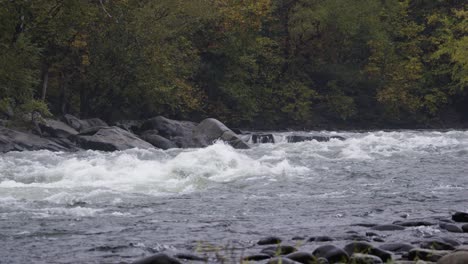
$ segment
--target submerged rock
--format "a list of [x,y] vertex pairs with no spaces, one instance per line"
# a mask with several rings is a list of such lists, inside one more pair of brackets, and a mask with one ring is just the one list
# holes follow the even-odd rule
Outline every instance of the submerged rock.
[[416,248],[412,245],[403,243],[387,243],[389,244],[380,245],[379,248],[383,250],[394,252],[409,252],[410,250]]
[[320,142],[327,142],[331,140],[332,139],[345,140],[345,138],[340,136],[330,136],[332,137],[324,136],[318,136],[300,135],[289,135],[291,136],[287,136],[286,139],[288,143],[295,143],[308,141],[312,141],[314,140]]
[[380,264],[384,262],[379,258],[379,257],[371,255],[359,253],[355,253],[350,257],[350,261],[348,262],[355,264]]
[[117,127],[104,127],[106,128],[101,128],[93,134],[77,135],[74,139],[80,147],[86,149],[106,151],[126,150],[132,148],[143,148],[141,149],[154,148],[151,144],[139,138],[133,134],[127,131]]
[[372,227],[373,230],[382,231],[390,231],[405,230],[405,227],[398,225],[393,224],[390,224],[386,225],[379,225]]
[[163,253],[160,253],[134,262],[131,264],[183,264],[180,261]]
[[439,227],[450,232],[455,233],[463,233],[463,230],[459,227],[457,225],[445,223],[441,223],[440,222]]
[[268,237],[260,239],[257,243],[259,245],[265,245],[278,244],[282,242],[281,238],[272,236],[270,237]]
[[252,143],[256,144],[261,143],[275,143],[275,140],[273,134],[252,134],[251,137]]

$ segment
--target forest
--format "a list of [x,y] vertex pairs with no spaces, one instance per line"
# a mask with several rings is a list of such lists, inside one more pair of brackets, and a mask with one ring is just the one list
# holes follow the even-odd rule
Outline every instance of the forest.
[[12,119],[34,110],[46,115],[58,116],[69,113],[82,117],[99,117],[105,120],[140,119],[161,115],[176,119],[199,120],[207,116],[217,118],[232,126],[264,129],[348,127],[357,128],[453,127],[468,122],[468,5],[465,0],[150,0],[0,0],[0,119]]

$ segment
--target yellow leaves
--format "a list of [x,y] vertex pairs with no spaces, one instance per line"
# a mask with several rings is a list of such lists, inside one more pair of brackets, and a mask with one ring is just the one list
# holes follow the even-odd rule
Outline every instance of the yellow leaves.
[[219,11],[222,16],[222,24],[224,29],[229,30],[233,29],[250,30],[252,29],[257,31],[261,29],[263,21],[269,19],[272,9],[272,5],[271,0],[248,0],[244,1],[232,0],[216,0],[215,2],[218,7]]

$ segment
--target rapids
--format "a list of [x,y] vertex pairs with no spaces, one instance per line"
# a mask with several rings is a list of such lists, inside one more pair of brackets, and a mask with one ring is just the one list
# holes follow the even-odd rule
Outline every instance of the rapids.
[[[236,150],[220,142],[202,149],[141,150],[137,149],[115,152],[83,151],[74,153],[39,151],[0,153],[0,263],[108,263],[129,262],[146,255],[161,251],[198,251],[207,245],[229,246],[240,255],[261,237],[274,234],[284,237],[322,235],[341,236],[358,223],[385,223],[405,219],[440,219],[455,211],[468,211],[468,131],[405,131],[341,132],[321,132],[321,134],[342,136],[347,139],[343,141],[286,143],[284,138],[291,133],[273,133],[277,144],[258,144],[247,150]],[[440,232],[436,227],[418,228],[388,236],[388,241],[398,241]]]

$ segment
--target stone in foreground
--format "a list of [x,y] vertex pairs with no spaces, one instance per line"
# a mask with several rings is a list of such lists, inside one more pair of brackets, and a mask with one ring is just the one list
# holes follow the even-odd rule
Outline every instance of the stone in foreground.
[[154,147],[149,143],[144,141],[133,134],[127,131],[117,127],[107,127],[105,128],[101,128],[94,134],[88,135],[90,134],[82,135],[80,134],[75,137],[75,140],[79,146],[85,149],[108,151],[124,150],[134,148],[148,149]]
[[199,146],[204,147],[208,146],[212,144],[217,140],[221,140],[225,142],[233,147],[237,149],[248,149],[250,148],[240,137],[218,120],[211,118],[209,118],[202,121],[199,125],[194,128],[193,133],[193,137],[194,141],[198,143]]

